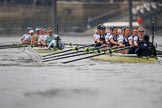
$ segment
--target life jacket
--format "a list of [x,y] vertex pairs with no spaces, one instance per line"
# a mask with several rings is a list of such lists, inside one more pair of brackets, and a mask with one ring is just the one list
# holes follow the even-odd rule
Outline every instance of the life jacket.
[[128,39],[124,37],[123,44],[126,46],[130,46]]
[[113,36],[113,39],[116,43],[118,41],[119,35],[115,36]]
[[[105,43],[106,43],[105,38],[105,37],[107,34],[106,32],[102,37],[101,34],[99,40],[104,42]],[[96,42],[94,43],[96,43],[96,47],[101,46],[101,44]]]
[[138,47],[135,52],[139,57],[144,56],[149,56],[149,49],[148,42],[141,42],[141,43]]
[[[137,37],[137,44],[139,45],[141,43],[138,36]],[[132,35],[132,39],[133,37],[132,42],[134,46],[134,37],[136,36]]]
[[106,33],[105,32],[104,36],[101,36],[100,34],[100,40],[104,42],[105,43],[106,43],[105,38],[105,36],[108,34]]
[[[132,42],[133,46],[130,48],[129,49],[128,55],[129,54],[135,54],[135,50],[139,47],[135,46],[134,45],[134,37],[136,36],[132,35],[131,34],[132,38]],[[137,43],[139,46],[140,41],[138,35],[137,38]]]
[[[116,43],[118,41],[119,35],[115,36],[113,36],[113,39]],[[113,45],[110,41],[110,46],[113,47],[114,45],[114,43]]]
[[154,45],[150,42],[141,42],[140,46],[138,47],[136,51],[138,56],[143,56],[156,57],[157,56],[156,51],[156,49]]
[[[125,46],[132,46],[130,45],[129,40],[128,41],[129,37],[131,37],[131,35],[128,36],[128,38],[126,38],[124,37],[123,43]],[[132,39],[132,43],[133,43],[133,39]],[[133,37],[132,38],[133,38]]]

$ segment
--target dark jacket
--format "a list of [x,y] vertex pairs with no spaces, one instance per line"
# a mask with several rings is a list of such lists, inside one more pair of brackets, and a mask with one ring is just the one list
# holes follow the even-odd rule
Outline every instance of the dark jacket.
[[145,41],[141,42],[141,43],[138,48],[137,48],[135,52],[139,57],[142,56],[147,56],[156,57],[156,49],[152,43],[150,42],[146,42]]

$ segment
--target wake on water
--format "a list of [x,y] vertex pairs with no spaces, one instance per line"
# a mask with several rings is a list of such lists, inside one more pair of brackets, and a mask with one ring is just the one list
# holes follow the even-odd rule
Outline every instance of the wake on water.
[[42,57],[35,51],[31,48],[29,47],[24,47],[22,51],[23,52],[27,54],[30,59],[34,62],[42,63]]

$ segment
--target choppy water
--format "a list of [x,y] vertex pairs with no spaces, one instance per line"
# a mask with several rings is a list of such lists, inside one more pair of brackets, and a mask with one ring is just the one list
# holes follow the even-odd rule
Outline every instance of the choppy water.
[[[3,108],[68,108],[162,108],[162,65],[161,61],[155,64],[143,64],[113,63],[94,61],[88,59],[67,64],[62,64],[58,62],[43,63],[39,62],[39,57],[34,53],[29,50],[24,50],[24,48],[14,49],[0,49],[0,107]],[[92,40],[90,37],[63,37],[63,39],[73,43],[82,43],[91,44]],[[0,45],[14,42],[19,42],[18,38],[12,37],[8,42],[9,38],[0,38]],[[155,37],[160,46],[162,46],[160,43],[162,39],[161,37]]]

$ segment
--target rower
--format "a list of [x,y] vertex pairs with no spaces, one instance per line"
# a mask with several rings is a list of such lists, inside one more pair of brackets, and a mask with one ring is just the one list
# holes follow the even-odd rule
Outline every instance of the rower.
[[59,36],[55,34],[52,33],[54,32],[50,29],[49,28],[48,34],[46,40],[46,44],[48,45],[48,49],[53,49],[57,48],[60,49],[64,49],[64,44],[60,37],[61,36]]
[[122,43],[123,36],[122,35],[118,33],[118,28],[117,27],[113,27],[112,30],[112,35],[109,36],[109,38],[110,44],[112,48],[117,48],[121,46],[123,46]]
[[23,34],[21,38],[21,42],[24,44],[29,44],[30,40],[29,36],[30,38],[29,34],[30,35],[29,31],[33,29],[31,27],[27,27],[26,31],[27,32]]
[[107,35],[106,31],[106,27],[103,25],[102,24],[99,28],[100,32],[99,30],[100,34],[98,35],[96,35],[95,39],[96,47],[97,47],[101,46],[106,45],[105,38],[106,34]]
[[138,28],[133,29],[133,36],[132,34],[133,42],[133,48],[132,46],[130,50],[132,50],[128,53],[133,54],[134,54],[136,49],[137,49],[139,45],[143,42],[143,38],[145,33],[145,31],[144,27],[140,27],[137,29]]
[[[133,38],[130,34],[130,28],[129,27],[125,27],[124,31],[122,32],[124,32],[123,35],[124,33],[122,45],[123,47],[128,46],[133,46]],[[124,55],[125,54],[129,54],[127,53],[132,54],[132,50],[130,49],[125,49],[127,50],[123,50]]]
[[139,29],[135,28],[134,27],[132,35],[133,39],[133,45],[136,47],[138,47],[139,39],[138,34],[138,30]]
[[54,32],[50,29],[49,28],[48,33],[46,40],[46,45],[48,45],[48,49],[51,49],[49,48],[53,47],[51,41],[55,40],[55,34],[52,33]]
[[105,41],[108,46],[111,47],[110,41],[109,38],[113,33],[113,30],[114,26],[110,26],[109,29],[109,31],[105,37]]
[[143,41],[145,33],[145,28],[143,27],[139,27],[138,30],[138,36],[139,38],[138,47],[142,41]]
[[99,34],[100,36],[100,26],[103,24],[98,24],[97,26],[97,30],[95,34],[94,33],[93,38],[96,44],[96,38]]
[[129,54],[135,54],[135,51],[138,47],[139,40],[138,33],[138,29],[136,28],[133,29],[132,37],[132,41],[133,45],[129,50]]
[[22,38],[21,39],[22,44],[30,44],[32,35],[34,34],[34,31],[33,30],[29,30],[27,34],[24,34]]
[[121,30],[121,33],[124,37],[124,31],[125,27],[124,26]]
[[143,40],[139,46],[136,50],[135,53],[140,57],[146,56],[147,57],[156,57],[157,56],[156,51],[156,49],[154,45],[150,42],[149,41],[149,35],[144,35],[143,38]]
[[40,35],[40,28],[38,27],[36,27],[35,30],[36,33],[32,36],[31,41],[31,45],[37,45],[38,43],[38,39]]
[[47,45],[46,44],[47,33],[46,29],[42,27],[40,30],[40,36],[38,38],[38,45],[43,46]]

